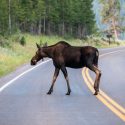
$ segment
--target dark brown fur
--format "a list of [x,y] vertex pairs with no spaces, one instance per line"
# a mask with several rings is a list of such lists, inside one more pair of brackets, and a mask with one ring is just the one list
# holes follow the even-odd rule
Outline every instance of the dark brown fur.
[[49,91],[48,90],[48,94],[51,94],[53,90],[53,87],[60,70],[62,71],[67,82],[68,92],[65,94],[70,95],[71,90],[69,83],[68,76],[67,72],[66,67],[75,68],[79,68],[88,67],[88,68],[96,73],[96,79],[94,84],[95,94],[96,95],[98,94],[99,90],[99,85],[101,74],[100,70],[98,68],[98,61],[99,53],[97,49],[93,47],[89,46],[80,47],[72,46],[65,42],[66,41],[61,41],[56,44],[48,47],[41,47],[37,44],[38,49],[35,56],[31,59],[31,65],[35,65],[37,62],[45,57],[47,57],[52,58],[54,66],[55,66],[55,70],[53,78],[52,84]]

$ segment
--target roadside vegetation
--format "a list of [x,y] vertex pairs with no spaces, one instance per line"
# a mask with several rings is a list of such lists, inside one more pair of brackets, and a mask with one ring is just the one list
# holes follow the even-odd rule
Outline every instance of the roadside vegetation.
[[109,46],[109,42],[108,44],[107,40],[102,39],[99,37],[87,37],[84,39],[78,39],[70,37],[66,37],[52,36],[47,36],[43,35],[37,36],[39,35],[21,34],[17,34],[13,35],[4,37],[0,36],[0,77],[9,73],[12,71],[13,71],[19,66],[23,64],[31,62],[30,61],[30,60],[35,53],[35,52],[37,49],[35,44],[37,43],[41,44],[47,42],[49,46],[50,45],[54,44],[57,42],[61,40],[65,40],[66,41],[70,44],[72,45],[79,46],[91,45],[96,47],[99,48],[118,46],[124,45],[124,42],[113,42],[112,40],[112,44]]

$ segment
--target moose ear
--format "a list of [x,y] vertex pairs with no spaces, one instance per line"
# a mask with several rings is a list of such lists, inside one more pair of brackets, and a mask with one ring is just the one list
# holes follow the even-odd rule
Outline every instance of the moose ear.
[[40,49],[41,48],[39,44],[36,43],[37,48]]
[[43,46],[43,47],[47,47],[47,42],[45,42]]

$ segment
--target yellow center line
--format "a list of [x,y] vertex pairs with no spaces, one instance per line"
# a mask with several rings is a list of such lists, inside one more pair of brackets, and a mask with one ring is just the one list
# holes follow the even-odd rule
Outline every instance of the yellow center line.
[[[100,94],[105,98],[113,105],[118,109],[125,114],[125,109],[112,99],[104,92],[101,90],[100,89]],[[89,83],[93,86],[94,86],[94,82],[90,76],[88,71],[90,70],[86,69],[85,71],[87,79],[88,77]]]
[[[100,93],[99,94],[95,96],[105,105],[115,114],[121,119],[125,122],[125,115],[118,110],[116,109],[118,108],[116,108],[111,104],[104,98],[103,99],[103,95],[102,97]],[[94,93],[94,90],[87,78],[86,74],[85,73],[85,68],[82,70],[82,74],[84,78],[85,82],[90,90]]]
[[[105,105],[115,114],[121,119],[125,122],[125,110],[122,106],[112,99],[105,93],[101,90],[100,91],[100,92],[96,97]],[[86,84],[87,84],[88,88],[92,91],[93,94],[95,91],[93,87],[94,83],[94,82],[90,76],[89,73],[89,69],[87,68],[83,68],[82,73],[84,79]],[[108,53],[101,55],[99,56],[101,57],[111,54],[118,52],[125,51],[125,50],[120,50],[116,51]]]

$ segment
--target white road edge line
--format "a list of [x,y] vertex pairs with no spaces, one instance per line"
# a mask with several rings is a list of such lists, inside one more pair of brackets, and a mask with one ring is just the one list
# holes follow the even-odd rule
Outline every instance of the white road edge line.
[[122,49],[123,50],[118,50],[110,52],[103,54],[102,54],[98,57],[101,57],[112,54],[119,52],[125,51],[125,48],[124,50]]
[[37,65],[36,66],[25,71],[16,77],[9,81],[10,82],[4,83],[6,84],[1,87],[0,88],[0,92],[1,92],[11,84],[18,79],[29,72],[33,70],[41,65],[46,63],[50,61],[51,59],[48,60],[43,62]]

